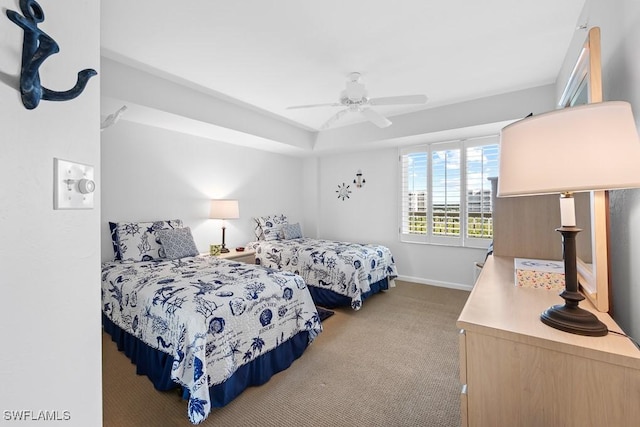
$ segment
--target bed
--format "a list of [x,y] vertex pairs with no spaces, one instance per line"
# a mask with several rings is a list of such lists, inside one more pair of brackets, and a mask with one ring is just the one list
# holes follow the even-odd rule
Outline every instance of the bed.
[[[158,390],[167,390],[181,387],[183,395],[188,401],[188,417],[193,424],[201,423],[214,407],[224,406],[249,386],[263,384],[274,374],[289,367],[322,330],[317,311],[305,283],[300,276],[287,272],[279,272],[261,267],[193,253],[195,245],[188,251],[189,255],[176,258],[168,246],[163,244],[164,256],[142,261],[138,256],[149,257],[149,251],[138,251],[134,259],[127,257],[102,264],[102,308],[104,329],[137,367],[138,374],[147,375]],[[158,220],[156,229],[146,227],[146,242],[154,240],[153,235],[170,222]],[[133,236],[129,234],[128,243],[134,243]],[[191,234],[178,227],[180,234]]]
[[256,224],[255,230],[256,240],[246,245],[256,252],[256,264],[282,271],[287,271],[300,275],[306,283],[315,303],[320,306],[329,308],[348,306],[355,310],[359,310],[364,300],[370,296],[394,286],[393,280],[397,277],[397,271],[391,251],[385,246],[369,244],[361,244],[328,240],[306,238],[302,236],[299,224],[289,224],[286,215],[272,215],[265,217],[255,218]]

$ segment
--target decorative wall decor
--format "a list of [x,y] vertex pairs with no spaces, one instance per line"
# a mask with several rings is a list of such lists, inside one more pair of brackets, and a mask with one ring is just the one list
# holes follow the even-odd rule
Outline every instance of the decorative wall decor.
[[127,106],[123,105],[122,107],[113,113],[108,115],[101,123],[101,131],[113,125],[118,122],[123,113],[127,110]]
[[37,107],[41,99],[53,101],[63,101],[73,99],[82,93],[89,79],[98,73],[92,69],[85,69],[79,72],[75,86],[67,91],[53,91],[42,86],[40,81],[39,68],[46,59],[60,50],[54,39],[38,28],[38,23],[44,22],[44,12],[38,3],[34,0],[19,0],[20,8],[24,16],[12,10],[6,10],[7,17],[24,31],[22,58],[22,65],[20,77],[20,90],[23,104],[28,109],[33,109]]
[[351,193],[350,186],[345,184],[346,183],[342,183],[342,185],[338,185],[338,190],[336,190],[336,193],[338,193],[338,198],[344,200],[350,198],[349,194]]
[[353,180],[353,184],[355,184],[356,188],[360,188],[363,187],[366,182],[366,181],[363,177],[361,170],[358,170],[356,174],[356,178]]

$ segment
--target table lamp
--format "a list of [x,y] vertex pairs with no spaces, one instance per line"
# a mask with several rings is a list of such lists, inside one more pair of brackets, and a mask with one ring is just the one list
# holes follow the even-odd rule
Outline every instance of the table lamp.
[[555,229],[562,234],[563,252],[565,272],[565,288],[560,295],[566,302],[562,305],[554,305],[543,312],[540,317],[542,322],[554,328],[570,333],[591,336],[605,336],[608,332],[606,326],[592,313],[579,307],[579,302],[585,298],[579,291],[576,261],[576,245],[575,238],[580,229],[576,227],[573,192],[619,189],[640,187],[640,142],[630,104],[626,102],[612,101],[561,109],[523,119],[505,127],[501,130],[498,197],[521,196],[560,193],[561,228]]
[[229,251],[225,245],[225,231],[226,229],[224,221],[228,219],[239,219],[239,208],[237,200],[226,200],[218,199],[211,201],[210,214],[209,218],[214,219],[219,219],[223,220],[222,227],[222,238],[221,253],[228,253]]

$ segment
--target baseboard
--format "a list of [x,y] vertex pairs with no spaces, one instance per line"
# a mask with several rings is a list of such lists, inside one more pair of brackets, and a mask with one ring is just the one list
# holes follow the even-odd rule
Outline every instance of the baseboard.
[[406,281],[414,283],[429,285],[447,288],[469,291],[473,289],[473,285],[469,285],[447,282],[439,281],[435,280],[418,278],[416,277],[402,276],[398,276],[397,279],[398,280]]

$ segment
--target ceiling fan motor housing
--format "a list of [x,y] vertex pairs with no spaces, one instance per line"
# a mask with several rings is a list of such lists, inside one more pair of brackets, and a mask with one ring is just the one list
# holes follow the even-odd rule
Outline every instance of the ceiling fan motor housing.
[[347,84],[346,93],[348,98],[353,101],[359,101],[366,97],[366,91],[364,86],[362,83],[354,82],[348,82]]

